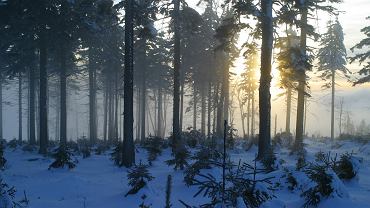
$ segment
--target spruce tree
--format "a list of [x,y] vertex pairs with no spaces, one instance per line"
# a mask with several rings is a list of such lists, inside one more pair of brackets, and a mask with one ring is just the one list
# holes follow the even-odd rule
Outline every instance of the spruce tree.
[[349,71],[346,67],[346,49],[343,42],[344,40],[344,36],[342,27],[339,22],[338,18],[335,19],[337,20],[328,22],[328,29],[326,33],[322,35],[321,43],[321,47],[318,53],[319,64],[318,71],[321,72],[320,77],[325,80],[332,78],[330,83],[326,83],[325,87],[331,87],[332,91],[331,108],[331,139],[334,139],[334,118],[335,86],[335,76],[337,72],[341,72],[345,75],[349,73]]

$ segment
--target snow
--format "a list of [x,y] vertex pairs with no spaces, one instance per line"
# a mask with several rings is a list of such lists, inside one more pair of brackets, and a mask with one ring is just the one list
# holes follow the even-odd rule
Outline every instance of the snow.
[[[80,207],[95,208],[107,207],[111,208],[126,207],[138,207],[143,201],[141,197],[146,194],[145,204],[151,204],[153,208],[164,207],[167,176],[172,174],[172,183],[171,202],[174,207],[185,207],[179,203],[179,199],[195,207],[210,200],[200,195],[194,198],[193,195],[198,191],[198,187],[187,187],[183,181],[183,171],[176,171],[166,165],[164,161],[168,160],[171,156],[170,149],[166,149],[153,163],[149,170],[154,178],[145,188],[135,195],[124,196],[130,188],[127,184],[127,169],[114,166],[110,158],[109,151],[102,155],[94,155],[85,159],[80,156],[76,156],[79,161],[76,168],[71,170],[63,169],[47,170],[53,159],[43,157],[35,153],[25,152],[19,148],[15,149],[6,148],[5,157],[8,161],[5,169],[0,174],[6,183],[17,189],[16,200],[24,199],[24,190],[30,202],[29,208],[63,208],[70,207],[76,208]],[[348,141],[320,141],[312,139],[305,141],[308,161],[314,161],[314,155],[319,151],[327,152],[331,151],[333,155],[337,153],[353,152],[357,161],[356,166],[359,170],[358,176],[349,181],[340,181],[334,173],[333,185],[336,189],[337,193],[322,201],[318,207],[353,208],[368,207],[370,200],[370,144]],[[300,187],[292,191],[288,190],[283,168],[294,171],[296,162],[288,149],[280,148],[276,150],[278,161],[285,160],[279,164],[280,168],[272,173],[256,175],[260,178],[274,176],[273,183],[281,183],[280,187],[274,187],[272,193],[276,196],[261,206],[276,208],[284,207],[302,207],[305,198],[300,197],[301,191],[313,185],[309,178],[302,172],[294,172],[294,177],[296,177]],[[240,160],[252,164],[257,151],[255,145],[247,152],[239,146],[230,152],[231,159],[237,163]],[[146,162],[147,152],[143,149],[137,148],[137,161]],[[221,170],[213,169],[206,171],[220,177]]]

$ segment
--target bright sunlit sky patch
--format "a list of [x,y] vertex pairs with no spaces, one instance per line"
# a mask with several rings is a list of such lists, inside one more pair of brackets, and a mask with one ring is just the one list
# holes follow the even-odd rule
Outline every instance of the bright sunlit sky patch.
[[[312,72],[308,73],[310,77],[311,97],[308,102],[307,115],[307,131],[311,134],[319,134],[325,136],[330,135],[330,90],[325,90],[321,88],[323,83],[318,77],[315,67]],[[370,23],[366,18],[370,13],[370,0],[344,0],[344,2],[337,7],[341,12],[339,16],[339,20],[343,28],[345,36],[345,45],[347,49],[348,56],[353,56],[353,54],[349,49],[366,36],[359,31],[364,27]],[[339,78],[336,91],[336,104],[340,99],[344,99],[344,111],[349,113],[357,124],[363,119],[370,124],[370,113],[368,104],[370,100],[370,85],[366,84],[361,86],[352,87],[352,84],[343,79]],[[278,118],[277,131],[284,130],[285,126],[285,97],[278,98],[277,95],[284,91],[278,88],[278,81],[279,73],[274,63],[272,69],[272,75],[273,79],[271,84],[272,104],[272,116],[273,118],[276,114]],[[329,20],[336,18],[319,11],[316,18],[310,23],[317,27],[317,33],[323,33],[326,31],[326,25]],[[231,70],[236,74],[235,81],[243,73],[245,69],[243,57],[239,57],[234,63],[234,68]],[[355,74],[360,68],[359,64],[347,64],[350,71]],[[291,129],[295,129],[295,113],[296,109],[293,107],[291,125]],[[243,31],[240,35],[240,43],[247,41],[247,33]],[[313,41],[308,41],[308,44],[313,47],[319,47],[318,43]],[[190,6],[195,7],[198,2],[198,0],[188,1]],[[236,112],[234,121],[241,120],[236,116],[240,114]],[[232,103],[233,107],[237,107],[237,103]],[[236,126],[240,128],[240,124],[236,122]],[[274,122],[272,122],[272,129],[274,129]],[[338,127],[335,132],[338,134]],[[203,10],[198,8],[199,11]]]

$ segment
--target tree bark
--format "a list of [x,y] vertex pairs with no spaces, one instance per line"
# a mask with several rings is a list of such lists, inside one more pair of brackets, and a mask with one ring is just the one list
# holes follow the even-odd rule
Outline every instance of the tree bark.
[[39,107],[39,111],[40,133],[40,146],[39,153],[42,154],[46,155],[47,153],[48,141],[48,118],[47,111],[48,113],[47,107],[48,109],[47,102],[47,70],[46,66],[47,62],[46,31],[46,24],[42,24],[41,26],[39,49],[39,56],[40,62],[39,66],[40,70],[40,84]]
[[2,85],[3,83],[2,72],[0,72],[0,139],[4,139],[3,136],[3,89]]
[[96,114],[96,67],[94,61],[94,51],[93,47],[90,47],[89,50],[89,133],[90,141],[93,145],[96,142],[97,138]]
[[[298,94],[297,109],[296,130],[296,138],[294,146],[296,151],[301,151],[303,148],[303,139],[304,117],[304,107],[305,109],[304,100],[305,92],[306,76],[305,71],[302,70],[298,72]],[[303,54],[306,54],[306,46],[307,32],[305,27],[304,26],[301,28],[300,43],[300,47]],[[304,6],[304,1],[302,6],[301,4],[301,21],[303,25],[307,25],[307,15],[308,11],[306,6]]]
[[195,84],[193,87],[193,129],[196,130],[197,130],[197,102],[198,102],[197,98],[197,94]]
[[205,135],[205,125],[206,123],[205,124],[206,117],[205,119],[206,115],[206,105],[205,92],[206,88],[205,90],[205,85],[206,84],[202,83],[201,94],[201,131],[202,135]]
[[262,159],[267,155],[270,150],[271,132],[271,96],[270,92],[271,80],[271,64],[272,58],[273,36],[272,6],[272,0],[261,0],[262,20],[262,37],[261,60],[261,71],[259,91],[259,109],[260,115],[259,136],[258,155],[258,159]]
[[124,166],[131,167],[135,162],[135,153],[133,135],[133,69],[134,65],[133,60],[134,56],[133,51],[133,41],[134,37],[133,30],[133,26],[134,0],[126,0],[125,19],[125,53],[124,64],[125,68],[124,75],[124,133],[122,161]]
[[179,118],[179,108],[180,94],[179,90],[180,86],[180,52],[180,23],[179,16],[180,4],[180,0],[174,0],[173,22],[174,28],[174,82],[173,103],[173,142],[175,149],[181,140],[181,132]]
[[290,132],[290,123],[291,117],[290,119],[291,115],[291,102],[292,90],[289,86],[287,89],[287,98],[286,102],[287,106],[286,115],[286,125],[285,132],[289,134]]
[[64,47],[62,44],[61,49],[60,59],[61,63],[60,80],[60,145],[65,146],[67,142],[67,105],[66,98],[67,94],[66,92],[66,88],[67,82],[66,84],[67,79],[66,70],[66,52]]
[[211,120],[212,104],[212,85],[210,81],[209,80],[208,89],[208,97],[207,106],[208,104],[207,108],[208,112],[207,110],[207,132],[208,130],[207,135],[208,139],[210,139],[211,135]]
[[146,63],[146,45],[145,47],[146,42],[144,39],[144,47],[142,65],[142,71],[141,96],[141,111],[140,109],[141,117],[141,122],[140,127],[141,125],[141,131],[140,136],[141,141],[145,141],[146,133],[146,89]]
[[35,125],[35,74],[34,65],[31,65],[29,74],[29,107],[28,105],[29,111],[29,141],[31,145],[35,145],[36,144]]
[[22,76],[21,72],[19,72],[18,87],[18,128],[18,140],[21,141],[22,141]]
[[334,137],[334,123],[335,111],[334,106],[335,108],[335,70],[332,70],[332,83],[331,81],[332,86],[332,90],[331,105],[331,138],[333,141]]

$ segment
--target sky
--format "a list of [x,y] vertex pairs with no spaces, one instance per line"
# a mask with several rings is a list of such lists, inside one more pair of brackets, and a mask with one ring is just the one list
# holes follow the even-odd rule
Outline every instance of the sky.
[[[330,90],[322,90],[320,86],[322,83],[318,81],[314,72],[310,74],[311,79],[310,84],[312,91],[312,96],[308,101],[307,122],[306,128],[310,135],[313,134],[325,136],[329,136],[330,132]],[[345,44],[348,49],[365,37],[359,30],[367,25],[370,25],[370,20],[364,19],[370,15],[370,0],[346,0],[339,6],[339,10],[344,11],[339,16],[345,35]],[[352,87],[350,83],[340,80],[336,93],[336,102],[343,98],[344,104],[344,111],[349,113],[354,121],[358,124],[363,119],[370,125],[370,84],[363,85]],[[17,95],[17,83],[15,79],[12,84],[5,87],[3,97],[4,102],[9,103],[5,105],[3,110],[4,128],[4,138],[11,139],[17,137],[18,132]],[[87,105],[87,93],[80,95],[70,95],[68,99],[75,100],[73,96],[77,96],[81,100],[68,107],[69,111],[68,123],[69,137],[75,137],[75,135],[87,135],[87,121],[88,117],[86,105]],[[272,93],[272,132],[274,129],[274,117],[277,116],[277,131],[285,128],[285,99],[275,97],[278,90],[276,86],[273,86]],[[318,13],[318,19],[316,20],[319,32],[324,32],[326,23],[329,19],[328,15]],[[24,101],[23,127],[24,127],[23,135],[26,137],[27,126],[26,115],[26,101]],[[361,68],[356,64],[352,64],[347,66],[354,74]],[[295,109],[293,109],[291,117],[291,129],[295,130]],[[187,0],[190,6],[195,8],[199,0]],[[235,121],[241,120],[238,116],[240,112],[235,111]],[[184,116],[191,122],[190,112]],[[55,116],[50,111],[50,119],[53,120]],[[167,123],[167,129],[170,130],[170,123]],[[235,126],[240,129],[239,121]],[[348,56],[354,55],[348,50]],[[231,104],[237,108],[237,102]],[[53,129],[54,122],[49,126]],[[338,134],[338,128],[336,128],[336,134]],[[197,9],[199,12],[203,9]],[[79,129],[75,128],[79,125]],[[102,102],[101,99],[97,102]]]

